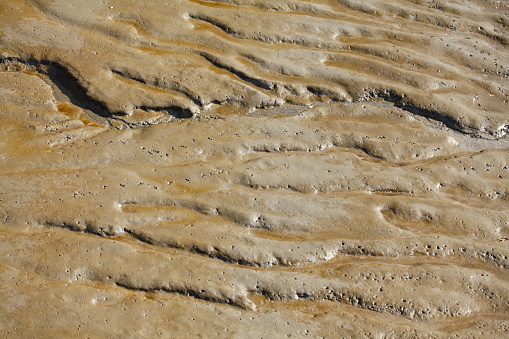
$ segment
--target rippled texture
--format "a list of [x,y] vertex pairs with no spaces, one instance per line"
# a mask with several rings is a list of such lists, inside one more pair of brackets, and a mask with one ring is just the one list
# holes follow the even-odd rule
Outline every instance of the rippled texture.
[[494,1],[220,1],[6,1],[0,3],[0,237],[2,296],[0,331],[4,337],[54,336],[127,337],[319,337],[506,337],[509,329],[509,160],[507,87],[508,83],[508,4]]

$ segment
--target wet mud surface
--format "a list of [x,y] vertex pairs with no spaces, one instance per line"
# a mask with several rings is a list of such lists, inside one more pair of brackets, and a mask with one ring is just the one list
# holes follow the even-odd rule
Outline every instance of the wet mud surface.
[[0,222],[1,336],[9,338],[44,337],[201,337],[256,338],[288,337],[506,338],[509,331],[509,191],[508,38],[509,4],[502,1],[267,1],[245,0],[217,1],[6,1],[0,3]]

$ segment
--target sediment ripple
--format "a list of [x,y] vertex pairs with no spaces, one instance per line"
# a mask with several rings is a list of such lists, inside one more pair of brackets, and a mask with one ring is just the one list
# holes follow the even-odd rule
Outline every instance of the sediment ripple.
[[59,336],[65,331],[71,336],[183,337],[206,336],[229,337],[319,336],[324,337],[505,337],[509,328],[509,184],[507,16],[507,4],[493,1],[280,1],[248,0],[148,2],[9,0],[0,3],[0,241],[3,312],[0,318],[0,331],[4,337]]

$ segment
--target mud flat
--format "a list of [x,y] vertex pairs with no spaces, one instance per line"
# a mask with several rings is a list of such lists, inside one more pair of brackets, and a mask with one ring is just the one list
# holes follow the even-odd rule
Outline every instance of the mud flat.
[[191,1],[5,1],[0,4],[0,275],[0,334],[5,338],[50,337],[176,337],[278,338],[283,337],[366,338],[506,338],[509,334],[509,80],[509,4],[501,1],[259,1],[255,0]]

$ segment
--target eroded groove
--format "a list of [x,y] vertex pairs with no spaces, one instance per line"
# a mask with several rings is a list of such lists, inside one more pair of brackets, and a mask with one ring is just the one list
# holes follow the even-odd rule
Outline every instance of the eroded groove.
[[294,15],[310,16],[322,19],[330,19],[332,14],[337,15],[341,13],[331,12],[326,11],[322,8],[311,3],[301,3],[297,2],[291,3],[274,3],[270,2],[266,3],[262,2],[257,2],[245,3],[241,1],[229,1],[226,3],[223,1],[214,1],[188,0],[191,2],[211,8],[216,8],[219,6],[223,6],[228,9],[235,10],[249,10],[259,14],[258,12],[265,14],[282,13]]
[[172,116],[176,118],[192,118],[193,114],[191,110],[189,109],[178,106],[155,107],[148,106],[140,106],[139,109],[147,111],[163,111]]
[[[423,320],[434,317],[438,314],[447,317],[461,316],[469,313],[468,307],[455,309],[444,308],[431,304],[425,304],[418,301],[412,305],[403,305],[397,302],[384,300],[358,289],[357,281],[345,282],[341,280],[318,278],[314,277],[314,285],[310,288],[306,287],[309,277],[303,271],[283,272],[252,270],[238,267],[244,273],[237,283],[247,287],[247,292],[263,295],[274,301],[288,301],[302,299],[313,301],[326,300],[342,303],[378,313],[398,315],[410,319]],[[248,298],[243,289],[239,291],[231,290],[222,290],[219,285],[204,286],[192,280],[188,281],[182,277],[174,281],[169,280],[147,279],[120,273],[112,274],[96,272],[92,269],[85,277],[92,281],[109,282],[123,288],[141,292],[162,292],[179,294],[185,296],[222,304],[228,304],[250,310],[254,310],[255,306]],[[452,247],[438,246],[434,248],[427,246],[424,238],[413,238],[411,243],[400,242],[392,244],[393,249],[400,249],[393,253],[377,254],[396,259],[402,256],[430,256],[440,260],[445,256],[454,256],[458,255],[464,259],[469,259],[473,257],[487,264],[500,268],[508,269],[507,257],[492,250],[482,249],[478,246],[472,247],[459,242]],[[46,222],[45,226],[55,226],[73,231],[84,232],[103,237],[118,234],[96,226],[88,226],[80,227],[69,222]],[[353,255],[376,255],[374,248],[378,246],[386,247],[383,251],[387,252],[388,248],[378,241],[374,246],[368,246],[349,244],[343,241],[340,245],[343,249],[336,252],[347,250]],[[151,244],[155,241],[147,237],[142,237],[141,241]],[[410,244],[420,242],[426,252]],[[278,274],[279,282],[274,286],[274,274]],[[387,286],[379,282],[371,285],[372,287]],[[438,264],[432,259],[423,261],[431,264]],[[391,259],[390,264],[398,264]]]
[[120,76],[124,78],[138,82],[144,85],[147,85],[147,82],[141,77],[134,76],[130,74],[125,74],[127,73],[114,69],[112,69],[111,72]]
[[116,281],[114,284],[119,287],[138,292],[161,292],[177,294],[182,296],[191,297],[196,299],[222,304],[227,304],[239,307],[243,309],[254,310],[254,305],[245,299],[239,298],[222,298],[214,297],[202,289],[198,291],[197,290],[183,287],[180,288],[176,287],[172,287],[170,283],[168,283],[168,286],[154,287],[148,288],[150,287],[136,286],[128,283]]
[[85,110],[90,111],[95,114],[102,117],[112,117],[111,113],[104,104],[88,95],[88,91],[71,73],[68,69],[57,63],[51,63],[48,74],[51,81],[59,88],[62,93],[68,97],[71,103]]
[[116,230],[110,227],[106,227],[88,222],[82,224],[77,222],[65,221],[48,221],[41,222],[41,225],[45,227],[52,228],[64,229],[70,231],[87,234],[94,235],[102,237],[111,237],[120,235],[123,232],[120,230]]
[[237,265],[258,267],[263,266],[258,263],[254,262],[250,262],[240,259],[236,259],[226,253],[221,252],[220,250],[214,247],[211,251],[207,251],[202,249],[196,245],[184,246],[180,246],[176,243],[164,242],[159,241],[152,238],[148,235],[144,233],[124,228],[124,231],[135,239],[141,242],[154,246],[166,247],[176,249],[187,251],[187,252],[204,256],[208,257],[212,259],[217,259],[224,263]]
[[[123,78],[137,82],[145,86],[150,86],[155,88],[159,90],[169,90],[178,92],[182,94],[188,98],[192,102],[199,106],[203,106],[202,102],[199,100],[199,96],[188,88],[179,83],[175,81],[165,82],[163,87],[159,84],[157,79],[154,81],[148,81],[140,76],[136,76],[126,72],[114,69],[112,69],[111,72]],[[157,110],[155,107],[151,109]]]
[[[387,162],[391,162],[383,156],[375,154],[367,147],[360,145],[353,145],[349,142],[340,142],[333,140],[325,144],[320,144],[311,146],[283,145],[275,145],[273,148],[268,145],[256,145],[251,147],[243,152],[244,154],[255,153],[283,154],[288,153],[312,153],[314,154],[328,151],[333,148],[340,148],[359,151],[373,159],[380,160]],[[415,161],[413,162],[408,162],[408,165],[414,165]]]
[[[104,104],[88,95],[88,91],[72,73],[65,66],[53,61],[30,59],[25,60],[20,58],[11,57],[0,58],[0,66],[9,71],[13,71],[32,70],[47,76],[50,84],[54,86],[74,105],[97,116],[104,118],[117,120],[129,127],[138,127],[152,125],[148,120],[138,124],[134,123],[130,123],[120,117],[124,114],[111,112]],[[136,108],[145,111],[161,111],[176,118],[190,118],[194,116],[193,112],[190,109],[174,105],[170,106],[153,107],[151,106],[141,106]],[[195,95],[181,86],[177,85],[175,90],[189,98],[195,103],[201,105],[201,103],[195,96]],[[128,77],[123,73],[119,71],[111,71],[114,73],[145,85],[149,85],[144,79],[130,76]]]
[[[422,307],[414,308],[410,309],[399,305],[381,302],[347,288],[340,289],[327,286],[316,291],[302,291],[296,290],[290,295],[277,293],[266,287],[257,286],[249,291],[249,292],[265,296],[268,299],[274,301],[295,301],[301,299],[313,301],[326,300],[345,304],[376,313],[396,315],[411,319],[425,320],[430,317],[431,309]],[[169,282],[164,286],[152,287],[136,286],[127,282],[122,282],[118,280],[114,282],[115,286],[138,292],[159,292],[172,293],[201,300],[222,304],[227,304],[254,311],[256,307],[249,299],[240,297],[213,297],[204,289],[197,290],[184,286],[180,287],[174,286]],[[457,313],[447,314],[447,309],[437,310],[445,316],[459,316],[464,314],[459,311]]]
[[202,52],[200,55],[216,67],[226,71],[234,75],[242,80],[251,84],[262,90],[273,90],[273,85],[267,81],[254,78],[248,75],[244,72],[236,69],[231,66],[227,65],[219,60],[219,59],[207,53]]
[[[428,241],[422,239],[417,242],[415,246],[408,246],[411,242],[417,239],[410,237],[388,246],[377,241],[366,243],[355,242],[338,239],[332,240],[336,245],[328,247],[329,254],[327,254],[328,259],[315,260],[315,263],[326,262],[334,258],[339,254],[351,256],[370,257],[381,257],[394,258],[405,256],[435,257],[435,258],[451,256],[451,257],[458,256],[464,260],[475,259],[486,263],[495,268],[509,269],[509,257],[501,253],[497,253],[494,249],[490,250],[488,245],[484,244],[479,244],[475,246],[468,246],[459,240],[449,239],[452,246],[440,246],[432,247],[428,245]],[[259,267],[282,266],[292,266],[296,264],[304,264],[310,261],[303,257],[296,261],[290,257],[274,257],[269,266],[264,262],[239,260],[230,254],[218,251],[217,247],[212,247],[213,251],[205,251],[195,246],[190,247],[180,246],[165,243],[161,244],[157,241],[142,233],[125,230],[138,239],[152,245],[165,246],[187,250],[197,254],[203,255],[229,263],[242,265]],[[172,204],[172,206],[177,206],[184,207],[203,214],[209,215],[204,211],[210,209],[210,206],[197,206],[193,207],[186,204]],[[239,223],[239,221],[223,215],[227,219],[235,223]],[[314,246],[316,251],[325,250],[319,246]],[[392,194],[393,191],[384,190],[383,194]],[[408,192],[395,191],[398,195],[402,193],[408,195]],[[161,202],[158,206],[166,206],[167,204]]]
[[20,58],[10,57],[0,59],[0,63],[5,65],[3,67],[9,67],[9,64],[16,63],[22,66],[48,76],[51,83],[61,91],[68,99],[74,105],[101,117],[112,117],[112,114],[103,103],[89,96],[87,90],[75,76],[64,66],[56,62],[52,61],[32,59],[24,60]]
[[235,30],[233,28],[226,24],[210,17],[196,14],[189,14],[190,18],[204,22],[205,22],[221,30],[230,36],[237,39],[244,39],[267,44],[282,44],[295,45],[307,49],[321,49],[333,51],[338,50],[338,45],[333,44],[318,40],[316,41],[310,41],[310,36],[302,34],[291,38],[281,35],[269,36],[265,35],[253,36],[246,36]]
[[40,224],[45,227],[62,229],[74,232],[98,236],[105,238],[109,238],[125,234],[127,234],[138,241],[153,246],[170,248],[184,251],[190,253],[218,260],[224,263],[244,266],[259,267],[282,266],[292,266],[284,262],[291,262],[283,258],[273,257],[269,266],[266,262],[258,261],[249,261],[242,259],[236,258],[229,254],[214,247],[212,251],[205,250],[196,245],[178,245],[177,243],[163,242],[152,238],[147,234],[125,228],[115,230],[89,223],[81,225],[71,222],[59,222],[47,221]]
[[[270,289],[265,279],[261,279],[254,288],[249,289],[249,292],[265,296],[268,299],[274,301],[292,301],[303,299],[312,301],[325,300],[342,303],[373,312],[401,316],[408,319],[424,320],[434,316],[430,313],[437,313],[447,317],[454,317],[466,315],[471,312],[467,309],[461,310],[461,308],[453,309],[436,307],[431,305],[409,305],[406,307],[396,303],[390,303],[382,301],[355,290],[354,288],[345,286],[341,287],[333,283],[321,287],[313,291],[307,291],[301,287],[295,286],[293,292],[277,292]],[[186,284],[176,284],[173,287],[171,282],[168,282],[162,286],[150,286],[137,285],[133,282],[125,281],[120,281],[117,278],[114,283],[116,286],[139,292],[160,292],[173,293],[192,298],[218,303],[231,305],[250,310],[255,310],[256,306],[245,296],[213,296],[205,289],[191,288],[184,285]]]
[[143,243],[153,246],[166,247],[185,251],[191,253],[200,255],[219,260],[229,264],[235,264],[247,266],[261,266],[259,264],[242,260],[237,260],[224,253],[214,248],[214,252],[213,253],[202,250],[197,245],[185,246],[179,246],[173,243],[163,242],[152,239],[149,235],[125,228],[117,231],[89,223],[81,225],[71,222],[62,222],[46,221],[40,224],[45,227],[63,229],[79,233],[83,233],[108,238],[118,236],[124,233],[128,234],[135,239]]
[[[177,106],[159,107],[145,106],[141,106],[135,108],[135,109],[147,112],[163,112],[167,115],[171,116],[178,119],[188,119],[194,117],[193,113],[190,109]],[[122,117],[126,115],[116,115],[110,118],[119,122],[120,124],[128,128],[141,128],[156,125],[162,123],[158,121],[152,122],[148,119],[132,122]]]
[[410,101],[406,100],[403,96],[390,89],[383,90],[376,90],[364,97],[364,100],[368,100],[372,98],[379,98],[391,103],[395,106],[414,115],[430,119],[441,123],[447,127],[459,133],[477,138],[481,138],[481,136],[474,132],[467,131],[465,127],[461,125],[458,121],[445,114],[435,110],[431,110],[414,104]]
[[207,16],[188,13],[190,14],[188,14],[190,18],[208,23],[220,29],[226,33],[233,36],[238,38],[240,34],[228,25],[217,20],[215,20]]

